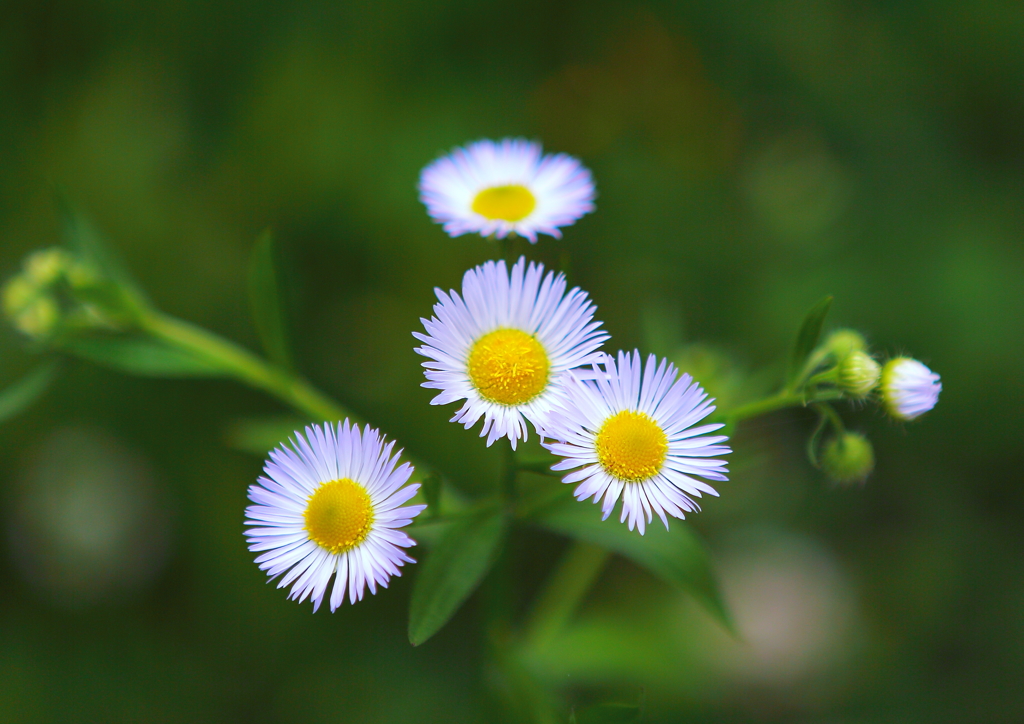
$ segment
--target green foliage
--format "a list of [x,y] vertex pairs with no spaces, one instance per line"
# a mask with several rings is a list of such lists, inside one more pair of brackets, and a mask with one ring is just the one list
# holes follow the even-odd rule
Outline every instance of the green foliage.
[[503,510],[490,508],[454,521],[442,535],[416,575],[410,606],[409,625],[409,641],[415,646],[422,644],[444,626],[481,582],[496,560],[507,531],[507,520]]
[[579,711],[572,711],[569,720],[570,724],[635,724],[642,721],[646,703],[646,691],[641,689],[636,703],[602,703],[587,707]]
[[290,348],[281,296],[280,283],[275,264],[275,247],[272,234],[268,229],[257,239],[251,254],[247,276],[249,301],[252,317],[257,333],[270,361],[283,368],[288,369],[292,367]]
[[35,402],[49,387],[56,376],[57,368],[56,361],[51,360],[44,363],[1,392],[0,393],[0,423],[5,422],[19,414]]
[[223,376],[226,372],[213,361],[183,348],[152,337],[137,335],[96,334],[84,337],[67,339],[61,343],[61,350],[87,360],[122,372],[149,377],[210,377]]
[[541,511],[534,519],[537,524],[571,538],[591,543],[623,555],[665,581],[689,592],[725,626],[731,630],[732,623],[720,594],[706,549],[688,524],[674,519],[666,531],[659,519],[648,526],[643,536],[614,521],[602,521],[597,507],[570,499],[560,501]]
[[814,305],[807,314],[801,326],[794,344],[787,376],[786,384],[788,389],[794,389],[799,383],[803,375],[809,371],[807,368],[812,354],[819,341],[824,323],[833,302],[833,296],[826,296]]

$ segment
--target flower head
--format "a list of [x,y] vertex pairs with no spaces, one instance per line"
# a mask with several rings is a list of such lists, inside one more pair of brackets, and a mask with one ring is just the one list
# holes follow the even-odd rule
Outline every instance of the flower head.
[[870,442],[863,434],[856,432],[845,431],[839,435],[831,438],[825,443],[821,457],[821,467],[828,476],[837,483],[846,484],[865,481],[874,468],[874,452]]
[[935,406],[942,388],[939,376],[922,363],[912,358],[900,357],[888,361],[882,369],[880,387],[883,403],[890,415],[899,420],[910,421],[929,411]]
[[506,435],[515,449],[518,440],[527,438],[526,419],[539,430],[548,412],[562,397],[562,383],[567,371],[599,359],[598,347],[609,337],[593,319],[595,308],[585,293],[576,287],[566,293],[566,279],[520,257],[509,273],[504,261],[491,261],[465,272],[461,294],[435,289],[439,301],[430,320],[421,319],[426,332],[413,335],[425,344],[414,351],[427,357],[424,387],[441,390],[431,404],[466,401],[451,420],[470,428],[482,417],[484,421],[481,436],[487,436],[487,445]]
[[483,140],[470,144],[436,160],[423,169],[419,183],[420,197],[432,219],[441,224],[450,236],[474,233],[501,238],[515,232],[536,244],[538,232],[561,238],[559,227],[572,224],[585,214],[594,210],[595,191],[590,172],[575,158],[562,154],[542,156],[541,145],[521,139],[505,139],[499,142]]
[[867,397],[877,385],[880,377],[880,367],[876,361],[864,351],[854,349],[839,361],[837,372],[839,386],[846,394],[855,399],[861,399]]
[[309,595],[316,611],[322,602],[333,575],[334,584],[329,601],[331,612],[341,605],[347,589],[351,604],[362,599],[366,586],[375,594],[378,584],[385,588],[391,576],[400,576],[399,566],[413,561],[403,549],[416,544],[401,530],[427,506],[419,505],[401,506],[416,494],[419,484],[404,486],[414,469],[407,463],[395,467],[401,451],[392,456],[393,442],[386,443],[377,431],[367,426],[362,431],[346,419],[343,424],[306,427],[305,435],[297,431],[290,448],[282,446],[273,450],[257,483],[249,488],[248,495],[253,504],[246,509],[246,534],[251,552],[262,552],[255,560],[272,579],[283,574],[278,588],[293,584],[289,596],[301,602]]
[[679,377],[674,365],[650,355],[644,368],[639,352],[619,352],[617,361],[609,356],[594,366],[593,380],[572,375],[566,386],[566,403],[554,411],[542,432],[553,440],[543,443],[548,450],[565,459],[551,467],[555,470],[574,470],[563,478],[563,483],[578,483],[575,498],[601,500],[603,517],[608,518],[621,495],[623,503],[620,521],[627,521],[631,531],[636,526],[642,535],[656,513],[668,528],[667,514],[682,519],[685,512],[700,510],[693,498],[706,493],[717,496],[717,492],[700,478],[725,481],[726,463],[714,457],[732,452],[724,443],[728,437],[707,435],[722,427],[721,423],[693,426],[716,409],[704,391],[687,373]]

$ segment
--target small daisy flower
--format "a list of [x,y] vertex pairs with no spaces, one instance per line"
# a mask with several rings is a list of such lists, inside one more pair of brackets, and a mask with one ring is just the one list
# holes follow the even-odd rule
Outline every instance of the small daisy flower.
[[573,374],[565,385],[567,403],[554,411],[542,433],[552,439],[542,445],[563,460],[551,467],[557,471],[576,469],[563,478],[564,484],[580,483],[574,493],[578,501],[593,497],[595,503],[602,499],[603,519],[607,519],[621,495],[623,503],[620,519],[643,534],[656,513],[668,529],[667,515],[682,519],[685,512],[700,510],[693,497],[719,494],[700,478],[725,482],[726,462],[714,457],[731,453],[724,436],[709,436],[723,424],[694,425],[715,410],[703,389],[687,373],[677,378],[677,369],[663,358],[659,364],[652,354],[643,369],[639,352],[618,352],[618,361],[605,355],[602,368],[595,364],[592,380]]
[[590,172],[576,159],[564,154],[542,156],[541,145],[521,139],[505,139],[499,142],[483,140],[458,148],[424,168],[419,182],[420,198],[434,222],[442,223],[445,231],[453,237],[472,232],[502,238],[513,232],[536,244],[538,232],[561,238],[558,227],[571,225],[585,214],[594,210],[595,191]]
[[451,420],[470,428],[483,417],[482,437],[486,436],[488,447],[499,437],[508,437],[514,450],[519,439],[527,439],[526,419],[539,431],[547,414],[562,397],[562,381],[568,370],[599,360],[598,348],[609,337],[593,319],[595,308],[584,292],[575,287],[567,293],[564,274],[545,273],[543,265],[520,258],[509,273],[504,261],[491,261],[465,272],[461,294],[434,289],[439,301],[430,320],[420,319],[427,333],[412,333],[425,345],[414,350],[430,360],[423,363],[427,380],[422,386],[442,391],[430,402],[437,405],[466,400]]
[[401,506],[415,495],[420,484],[404,486],[414,469],[407,463],[395,467],[401,451],[391,455],[395,442],[385,442],[378,431],[367,426],[362,431],[346,419],[343,424],[306,427],[305,435],[297,431],[290,447],[282,446],[272,450],[257,484],[250,486],[248,496],[254,504],[246,509],[246,534],[251,552],[265,551],[255,560],[271,579],[283,574],[278,588],[293,584],[288,597],[302,602],[309,595],[316,612],[323,600],[333,575],[334,583],[329,602],[332,612],[342,604],[347,589],[351,604],[363,598],[365,587],[375,594],[378,586],[386,587],[391,576],[400,576],[400,565],[416,562],[403,551],[416,543],[399,529],[410,524],[426,505]]
[[891,416],[899,420],[910,421],[929,411],[935,406],[942,388],[939,376],[922,363],[912,358],[901,357],[890,360],[882,369],[880,387],[883,404]]

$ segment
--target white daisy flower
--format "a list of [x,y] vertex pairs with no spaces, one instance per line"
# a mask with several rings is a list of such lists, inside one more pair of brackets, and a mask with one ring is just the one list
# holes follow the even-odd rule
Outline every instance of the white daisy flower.
[[502,238],[513,232],[536,244],[538,232],[561,238],[558,227],[572,224],[585,214],[594,210],[595,189],[590,172],[576,159],[564,154],[542,156],[541,145],[521,139],[505,139],[499,142],[482,140],[454,150],[425,167],[419,182],[420,198],[434,222],[442,223],[445,231],[453,237],[472,232]]
[[562,381],[568,370],[599,360],[598,348],[609,337],[593,319],[595,307],[578,287],[567,292],[564,274],[545,273],[543,265],[520,258],[509,273],[504,261],[491,261],[465,272],[461,294],[434,289],[439,301],[430,320],[420,319],[427,333],[412,333],[425,345],[414,350],[427,358],[424,387],[442,390],[431,402],[438,405],[467,400],[451,419],[469,429],[482,417],[481,437],[486,436],[488,447],[499,437],[508,437],[514,450],[519,439],[527,439],[526,419],[539,431],[548,412],[562,397]]
[[663,358],[660,363],[651,354],[643,370],[639,352],[618,352],[618,363],[609,355],[604,357],[603,369],[597,364],[592,379],[582,379],[574,373],[565,385],[567,403],[552,412],[543,434],[553,439],[542,444],[562,460],[551,467],[557,471],[576,469],[563,478],[564,484],[580,483],[574,493],[577,500],[602,499],[603,519],[607,519],[621,495],[623,502],[620,522],[628,520],[629,529],[637,528],[642,535],[656,513],[668,529],[667,514],[682,519],[685,512],[700,510],[691,496],[719,495],[710,485],[696,478],[725,481],[726,463],[714,457],[732,452],[724,443],[728,437],[707,435],[724,426],[720,423],[692,427],[715,409],[705,392],[687,373],[677,378],[677,369]]
[[942,388],[939,376],[922,363],[912,358],[901,357],[890,360],[882,369],[880,388],[883,403],[890,415],[897,419],[907,421],[912,420],[929,411],[935,406]]
[[407,462],[395,468],[401,451],[391,456],[394,441],[386,443],[378,431],[367,426],[362,431],[346,419],[343,424],[306,427],[305,435],[297,431],[290,447],[282,446],[272,450],[257,484],[251,486],[247,494],[254,504],[246,509],[246,534],[251,552],[266,551],[255,560],[271,579],[283,574],[278,588],[293,584],[288,597],[302,602],[308,595],[318,610],[333,575],[335,582],[329,599],[332,612],[342,604],[347,589],[351,604],[362,599],[367,585],[373,594],[379,585],[386,588],[390,577],[400,575],[399,567],[408,562],[416,562],[403,551],[416,543],[399,529],[410,524],[426,505],[401,506],[416,494],[420,484],[404,486],[414,469]]

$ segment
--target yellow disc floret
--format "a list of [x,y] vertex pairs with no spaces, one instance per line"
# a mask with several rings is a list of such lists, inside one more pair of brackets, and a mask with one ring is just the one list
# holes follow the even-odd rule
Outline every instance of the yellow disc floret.
[[489,401],[509,406],[523,404],[537,397],[546,387],[549,375],[550,363],[545,349],[534,336],[520,330],[506,328],[496,330],[483,336],[473,346],[468,357],[468,371],[471,382],[482,397]]
[[668,449],[668,438],[660,426],[645,413],[624,410],[608,418],[601,427],[596,438],[596,448],[599,462],[608,473],[621,480],[632,482],[642,482],[657,474],[665,460]]
[[527,217],[534,209],[536,205],[536,198],[530,190],[522,185],[506,185],[487,188],[477,193],[471,207],[474,212],[490,220],[501,220],[511,222],[519,221]]
[[313,541],[333,554],[343,553],[356,547],[366,539],[372,527],[374,516],[371,498],[364,487],[351,479],[345,478],[322,483],[311,495],[304,513],[305,529]]

